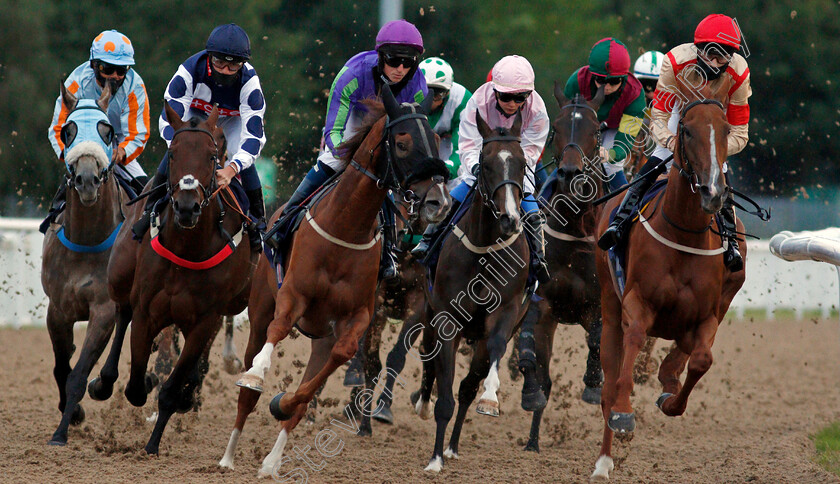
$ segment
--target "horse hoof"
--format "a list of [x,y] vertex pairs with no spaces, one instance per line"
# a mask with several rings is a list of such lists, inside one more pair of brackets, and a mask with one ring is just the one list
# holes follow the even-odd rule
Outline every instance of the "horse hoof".
[[635,417],[634,413],[624,413],[611,411],[609,420],[608,421],[608,427],[617,434],[631,434],[635,429]]
[[372,430],[373,429],[362,426],[361,425],[359,429],[356,434],[356,435],[362,437],[368,437],[372,435]]
[[70,425],[77,426],[84,422],[86,416],[85,412],[83,408],[80,404],[77,404],[71,417],[70,421]]
[[153,445],[150,443],[146,445],[144,449],[147,454],[148,455],[152,456],[153,455],[158,455],[159,451],[159,449],[157,445]]
[[243,370],[244,366],[240,359],[237,357],[230,359],[223,359],[223,367],[224,371],[230,375],[235,375],[239,373]]
[[657,400],[656,402],[656,406],[664,413],[663,406],[666,400],[667,400],[675,395],[671,393],[663,392]]
[[480,400],[476,408],[477,413],[494,417],[498,417],[500,413],[499,410],[499,403],[488,400]]
[[365,386],[364,374],[360,371],[351,368],[347,370],[343,383],[344,387],[352,388]]
[[526,445],[523,450],[527,452],[533,452],[540,453],[540,450],[538,441],[536,440],[529,439],[528,443]]
[[596,405],[600,405],[601,401],[601,395],[602,387],[590,387],[586,386],[581,396],[582,401],[589,404]]
[[381,409],[372,416],[374,420],[387,424],[393,424],[394,418],[390,408],[390,406],[385,406],[383,405]]
[[148,373],[148,371],[145,375],[144,383],[145,389],[146,394],[149,394],[160,382],[158,376],[153,373]]
[[420,390],[419,390],[412,392],[410,395],[410,400],[412,405],[415,406],[420,398]]
[[88,394],[93,400],[100,401],[107,400],[112,395],[113,389],[113,383],[107,386],[100,377],[95,377],[88,383]]
[[594,473],[590,477],[590,482],[605,482],[609,481],[609,473],[614,470],[614,463],[612,458],[606,455],[602,455],[596,462]]
[[263,385],[264,381],[263,378],[245,373],[244,373],[236,383],[237,386],[244,388],[246,388],[259,393],[264,393]]
[[521,403],[523,410],[531,412],[544,409],[547,403],[545,396],[541,389],[538,389],[529,393],[523,393]]
[[287,414],[283,412],[280,405],[280,401],[287,392],[280,392],[270,401],[269,408],[271,414],[279,421],[285,421],[291,419],[292,415]]

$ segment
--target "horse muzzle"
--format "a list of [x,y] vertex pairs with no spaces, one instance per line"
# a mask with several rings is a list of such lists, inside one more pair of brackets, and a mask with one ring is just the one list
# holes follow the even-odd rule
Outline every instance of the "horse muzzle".
[[701,197],[701,208],[708,214],[713,214],[718,212],[722,208],[724,200],[729,196],[729,188],[727,185],[722,189],[715,187],[711,188],[706,185],[702,185],[699,189]]
[[83,206],[88,207],[92,206],[99,200],[99,190],[102,184],[102,179],[95,175],[85,175],[77,174],[73,179],[73,186],[77,193]]
[[192,229],[197,225],[201,212],[201,206],[197,197],[191,196],[183,196],[185,197],[173,198],[173,203],[174,221],[180,228],[187,229]]

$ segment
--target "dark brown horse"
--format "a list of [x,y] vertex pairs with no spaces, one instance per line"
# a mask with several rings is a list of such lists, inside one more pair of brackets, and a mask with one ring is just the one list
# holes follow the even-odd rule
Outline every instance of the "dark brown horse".
[[[466,414],[477,394],[479,384],[484,378],[484,389],[476,409],[481,414],[498,416],[499,366],[508,342],[528,308],[527,288],[529,251],[520,216],[526,161],[519,139],[522,120],[519,112],[510,130],[503,128],[491,129],[476,112],[477,127],[484,140],[474,200],[442,246],[432,289],[428,295],[424,315],[424,355],[433,356],[433,362],[425,362],[421,396],[415,405],[422,417],[428,406],[432,380],[437,379],[438,398],[434,410],[437,429],[433,454],[426,470],[439,473],[443,466],[443,457],[458,458],[459,439]],[[461,381],[458,399],[458,412],[447,451],[443,449],[445,433],[455,407],[453,392],[456,350],[462,337],[473,344],[473,354],[468,375]]]
[[[61,100],[70,113],[62,131],[62,140],[69,149],[65,154],[67,193],[66,209],[46,232],[43,247],[41,275],[42,286],[49,300],[47,312],[47,326],[52,343],[55,359],[54,376],[59,389],[59,409],[63,416],[49,443],[53,445],[66,445],[69,424],[78,425],[85,419],[85,412],[79,403],[83,397],[88,375],[102,353],[113,331],[117,308],[108,295],[106,269],[113,242],[112,236],[123,221],[123,200],[110,160],[101,145],[106,141],[89,139],[90,135],[99,136],[111,129],[106,114],[110,98],[110,88],[107,83],[98,101],[76,99],[61,83]],[[76,125],[77,108],[100,110],[97,133],[88,132]],[[73,327],[76,321],[89,321],[79,360],[71,372],[70,359],[76,348],[73,342]]]
[[[717,329],[733,298],[745,280],[745,271],[729,272],[723,262],[720,236],[713,231],[713,214],[719,211],[729,192],[724,176],[729,128],[721,99],[725,99],[727,84],[712,95],[707,85],[698,94],[679,84],[680,98],[685,100],[681,110],[675,154],[666,189],[649,204],[630,231],[627,248],[626,283],[622,294],[613,278],[607,253],[596,249],[598,276],[601,284],[603,325],[601,356],[605,379],[601,405],[605,422],[602,446],[592,479],[608,479],[613,466],[611,447],[614,433],[628,438],[635,429],[635,419],[630,399],[633,388],[633,364],[648,335],[675,341],[676,345],[660,366],[659,377],[664,391],[656,403],[667,416],[682,415],[692,389],[713,364],[711,349]],[[607,214],[619,203],[615,198],[606,208],[599,223],[598,234],[603,234],[609,222]],[[681,385],[680,376],[687,363],[688,367],[685,383]],[[741,254],[746,260],[746,244],[741,244]],[[743,226],[738,220],[738,230],[743,232]]]
[[280,392],[270,403],[272,414],[285,423],[272,450],[263,461],[259,475],[267,477],[278,470],[289,434],[303,417],[315,393],[333,372],[355,354],[360,338],[368,327],[374,314],[378,264],[381,251],[377,227],[377,215],[389,188],[420,204],[419,212],[426,221],[437,222],[445,216],[451,204],[444,182],[445,166],[438,158],[436,138],[425,115],[433,97],[428,96],[424,105],[398,104],[388,87],[382,89],[384,106],[368,101],[366,106],[372,115],[363,129],[341,147],[350,164],[338,183],[306,217],[293,239],[288,258],[286,276],[279,291],[274,272],[265,258],[261,258],[249,304],[251,331],[244,362],[248,370],[237,383],[241,386],[236,423],[220,466],[232,468],[234,452],[246,419],[257,403],[275,346],[295,327],[311,338],[311,353],[301,384],[295,392]]
[[563,96],[561,84],[555,82],[555,95],[561,110],[552,124],[554,134],[552,141],[557,167],[550,179],[554,189],[548,200],[540,199],[546,219],[546,254],[552,280],[537,289],[542,300],[534,305],[522,325],[520,333],[519,364],[524,374],[522,405],[525,410],[534,412],[526,450],[539,452],[539,430],[543,412],[552,384],[550,368],[555,330],[559,324],[580,324],[587,332],[588,353],[582,398],[587,403],[599,405],[602,379],[599,352],[601,332],[600,291],[595,269],[594,234],[602,207],[591,202],[602,195],[606,176],[598,159],[600,143],[600,123],[596,113],[603,100],[603,89],[590,101],[577,97],[570,101]]
[[[174,412],[185,412],[193,408],[200,379],[199,359],[219,329],[222,315],[236,315],[245,308],[256,257],[247,244],[240,244],[244,217],[233,210],[230,194],[223,195],[230,205],[222,203],[223,192],[218,192],[215,173],[219,159],[218,147],[221,131],[216,126],[218,111],[215,107],[206,121],[195,120],[182,121],[167,103],[163,103],[175,133],[169,148],[168,202],[140,244],[132,239],[131,223],[139,217],[142,207],[137,203],[120,233],[108,267],[108,279],[111,296],[130,320],[133,314],[131,337],[131,373],[124,394],[133,406],[143,406],[147,400],[148,384],[144,378],[154,338],[166,327],[174,323],[185,337],[184,347],[168,379],[163,383],[158,397],[159,413],[155,427],[145,449],[148,454],[156,454],[167,422]],[[91,382],[88,390],[100,398],[109,396],[117,373],[116,366],[128,319],[121,317],[110,356],[98,379]]]

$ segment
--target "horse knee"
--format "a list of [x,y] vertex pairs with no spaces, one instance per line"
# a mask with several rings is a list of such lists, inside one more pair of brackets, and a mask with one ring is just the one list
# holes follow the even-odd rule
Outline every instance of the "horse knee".
[[689,362],[688,369],[691,372],[705,373],[709,370],[713,362],[713,358],[710,350],[708,348],[696,351],[692,354]]
[[641,331],[626,331],[624,335],[624,342],[626,346],[632,347],[636,348],[640,350],[644,345],[646,341],[646,334]]

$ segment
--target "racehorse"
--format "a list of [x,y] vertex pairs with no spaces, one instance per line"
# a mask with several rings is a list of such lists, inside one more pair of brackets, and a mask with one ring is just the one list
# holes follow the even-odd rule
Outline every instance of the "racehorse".
[[[517,114],[511,129],[499,128],[491,129],[476,112],[477,128],[484,139],[473,201],[442,246],[432,288],[428,290],[424,312],[424,373],[421,392],[416,408],[422,416],[428,406],[432,380],[437,379],[438,398],[434,410],[437,428],[433,455],[425,470],[439,472],[443,466],[443,457],[457,458],[460,433],[468,410],[476,396],[480,381],[484,379],[484,391],[475,410],[482,414],[498,416],[499,365],[509,340],[528,308],[527,286],[529,250],[520,215],[526,160],[520,144],[521,112]],[[460,382],[458,411],[448,448],[444,454],[443,439],[455,406],[452,389],[455,369],[455,352],[462,337],[473,344],[473,354],[468,375]]]
[[[601,366],[599,353],[601,330],[600,307],[600,287],[595,273],[594,234],[602,206],[593,204],[592,200],[602,195],[606,175],[597,157],[601,146],[600,125],[596,112],[603,101],[603,89],[599,89],[595,97],[589,101],[577,96],[571,101],[563,97],[563,84],[555,83],[554,93],[561,111],[552,124],[554,134],[551,140],[555,153],[556,169],[548,181],[554,190],[546,201],[542,196],[540,200],[546,219],[546,254],[552,280],[538,288],[537,294],[541,297],[523,322],[520,334],[520,365],[524,374],[522,405],[525,410],[533,411],[531,431],[525,450],[539,452],[539,432],[543,411],[552,386],[550,368],[555,330],[559,324],[580,324],[587,332],[588,353],[582,398],[587,403],[599,405],[601,389]],[[536,356],[535,366],[524,364],[529,350]]]
[[[220,129],[216,127],[218,109],[214,108],[205,122],[194,118],[183,122],[167,102],[163,105],[175,132],[169,150],[168,200],[159,215],[152,216],[152,227],[140,244],[132,239],[131,224],[126,224],[118,235],[116,248],[109,262],[108,279],[111,296],[128,318],[121,316],[111,353],[99,379],[90,382],[89,392],[100,399],[109,397],[117,374],[116,364],[127,324],[132,315],[130,379],[125,388],[126,399],[134,406],[144,406],[148,389],[143,377],[147,366],[154,338],[166,327],[174,323],[185,337],[184,347],[168,379],[163,383],[158,397],[159,413],[153,432],[145,448],[147,454],[157,454],[164,429],[173,412],[188,412],[195,404],[195,393],[200,381],[199,358],[220,328],[222,315],[236,315],[245,309],[256,257],[247,244],[240,244],[245,218],[230,192],[218,190],[215,173],[219,160]],[[139,203],[130,214],[132,221],[139,218],[142,207]]]
[[[50,441],[49,445],[66,445],[68,425],[78,425],[85,419],[85,413],[79,402],[83,398],[87,377],[106,346],[114,328],[116,305],[109,299],[106,280],[106,268],[116,232],[123,222],[124,201],[108,155],[102,146],[111,146],[114,134],[106,114],[111,93],[107,82],[98,100],[78,99],[61,84],[61,99],[69,114],[61,132],[61,139],[65,146],[66,180],[68,191],[66,209],[46,232],[43,246],[41,278],[43,288],[48,298],[47,325],[55,357],[54,376],[59,389],[59,408],[62,418]],[[88,321],[85,339],[78,361],[71,372],[70,359],[76,348],[73,342],[73,327],[76,321]]]
[[370,115],[358,134],[343,143],[340,148],[349,165],[332,191],[326,194],[315,208],[304,209],[305,218],[291,243],[285,277],[279,289],[275,273],[266,259],[262,258],[248,304],[251,330],[244,362],[248,370],[236,384],[241,386],[236,422],[220,466],[232,468],[234,452],[247,416],[253,411],[263,387],[265,373],[270,366],[273,348],[295,327],[311,339],[311,353],[301,384],[295,392],[281,392],[271,400],[271,413],[284,423],[272,451],[265,458],[259,471],[260,476],[272,475],[283,458],[283,453],[289,434],[303,417],[316,391],[335,370],[355,354],[360,338],[369,325],[374,313],[380,245],[376,217],[389,188],[410,202],[426,221],[437,222],[445,216],[452,203],[445,186],[446,167],[437,155],[437,139],[426,118],[433,96],[427,96],[422,106],[398,103],[387,85],[382,88],[383,105],[367,100],[365,105]]
[[[601,356],[605,378],[601,406],[605,422],[602,447],[591,479],[608,479],[613,466],[611,447],[614,433],[626,438],[632,436],[635,426],[635,418],[630,400],[633,384],[632,372],[635,359],[648,336],[674,340],[676,345],[662,362],[658,374],[664,390],[656,404],[668,416],[683,415],[691,390],[712,365],[711,349],[717,329],[735,295],[745,281],[745,271],[731,273],[724,267],[720,238],[712,228],[713,215],[719,211],[730,190],[725,181],[728,127],[723,104],[729,86],[725,84],[713,94],[707,85],[697,92],[678,82],[678,88],[682,101],[673,166],[667,180],[667,187],[639,212],[639,223],[631,228],[627,244],[626,282],[621,293],[619,280],[613,278],[607,252],[596,249],[597,270],[601,288],[603,325]],[[598,228],[598,236],[604,232],[609,222],[609,214],[619,203],[615,198],[603,212]],[[688,369],[684,384],[680,384],[680,375],[688,363]],[[741,255],[746,259],[746,244],[740,244]],[[743,233],[743,224],[738,220],[738,231]]]

